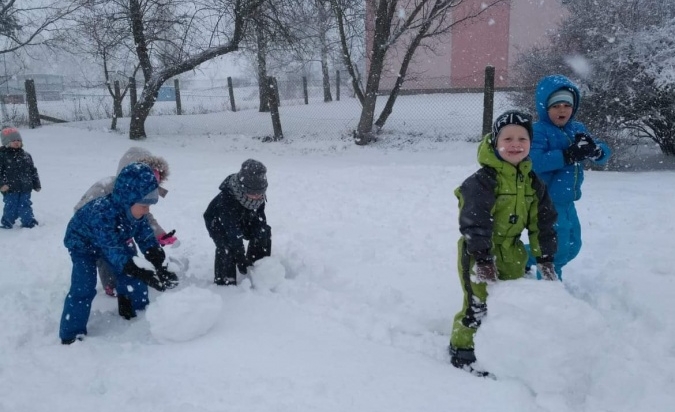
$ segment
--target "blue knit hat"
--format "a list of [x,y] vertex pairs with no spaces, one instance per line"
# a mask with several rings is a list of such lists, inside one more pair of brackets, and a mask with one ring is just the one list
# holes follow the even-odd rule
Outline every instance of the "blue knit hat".
[[574,104],[574,94],[571,90],[564,88],[566,89],[560,89],[556,91],[550,95],[547,101],[547,109],[556,104],[563,103],[568,103],[573,106]]

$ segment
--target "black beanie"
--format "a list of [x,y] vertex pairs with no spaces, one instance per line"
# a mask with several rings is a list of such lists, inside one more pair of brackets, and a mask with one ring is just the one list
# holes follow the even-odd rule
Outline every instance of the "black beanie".
[[508,125],[516,125],[524,127],[527,131],[530,141],[532,141],[533,136],[532,121],[532,117],[526,113],[513,110],[503,113],[494,120],[492,128],[491,144],[496,147],[497,137],[502,128]]
[[237,180],[246,194],[265,194],[268,184],[266,176],[266,167],[259,161],[253,159],[249,159],[242,163],[241,169],[237,174]]

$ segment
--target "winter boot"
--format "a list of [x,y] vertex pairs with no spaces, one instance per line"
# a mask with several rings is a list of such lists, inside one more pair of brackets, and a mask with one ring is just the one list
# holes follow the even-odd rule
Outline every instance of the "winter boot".
[[475,376],[480,377],[490,377],[491,375],[489,372],[480,370],[473,367],[476,360],[475,354],[473,349],[468,349],[454,348],[451,344],[449,347],[449,352],[451,359],[451,363],[455,368],[461,369],[470,373]]
[[61,342],[64,345],[69,345],[75,342],[76,341],[83,341],[85,335],[83,334],[79,334],[75,337],[70,339],[62,339]]
[[127,320],[129,320],[136,317],[136,312],[132,304],[131,299],[127,296],[123,296],[119,295],[118,298],[118,307],[119,315],[123,317]]

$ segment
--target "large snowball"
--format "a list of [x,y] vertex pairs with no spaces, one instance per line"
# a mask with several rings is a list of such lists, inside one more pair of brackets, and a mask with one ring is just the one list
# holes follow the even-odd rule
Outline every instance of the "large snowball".
[[249,272],[252,284],[255,289],[264,290],[273,290],[279,286],[284,281],[286,274],[285,268],[276,257],[266,257],[256,262],[252,268],[249,268]]
[[222,315],[222,297],[206,289],[189,286],[183,289],[173,292],[168,292],[158,296],[155,302],[148,306],[146,318],[150,324],[150,331],[155,338],[162,342],[182,342],[192,340],[206,334],[215,324]]

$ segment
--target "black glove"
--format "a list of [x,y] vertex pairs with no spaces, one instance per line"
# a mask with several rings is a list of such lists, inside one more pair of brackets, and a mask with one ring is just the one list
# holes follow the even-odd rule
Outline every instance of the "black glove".
[[591,157],[595,154],[597,147],[591,136],[585,133],[577,133],[575,136],[575,142],[562,152],[566,164],[571,164],[580,162]]
[[133,259],[129,259],[129,261],[125,265],[123,271],[126,274],[142,281],[152,288],[162,292],[167,288],[164,283],[155,272],[147,269],[139,268],[133,261]]
[[144,255],[147,261],[151,263],[156,270],[159,270],[163,265],[166,256],[164,251],[161,246],[157,246],[149,249],[144,252]]
[[594,151],[590,157],[589,155],[589,159],[596,161],[600,159],[604,156],[604,153],[601,147],[596,145],[596,147]]
[[118,298],[118,311],[119,315],[123,317],[127,320],[136,317],[136,313],[134,309],[131,301],[129,297],[120,295]]
[[239,270],[240,274],[246,275],[248,270],[248,267],[252,265],[251,261],[244,255],[238,255],[235,260],[236,261],[236,265]]
[[166,266],[164,266],[157,270],[157,274],[159,278],[164,284],[166,289],[172,289],[179,285],[179,281],[178,276],[173,272],[169,271]]

